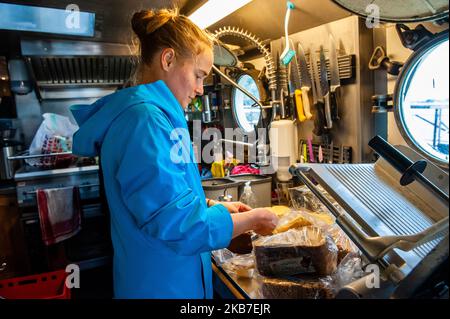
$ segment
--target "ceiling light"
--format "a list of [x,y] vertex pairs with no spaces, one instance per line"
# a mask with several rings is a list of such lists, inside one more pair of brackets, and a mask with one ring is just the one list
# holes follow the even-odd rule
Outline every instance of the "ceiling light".
[[204,29],[212,25],[252,1],[253,0],[230,0],[226,1],[222,0],[209,0],[203,5],[188,17],[201,28]]

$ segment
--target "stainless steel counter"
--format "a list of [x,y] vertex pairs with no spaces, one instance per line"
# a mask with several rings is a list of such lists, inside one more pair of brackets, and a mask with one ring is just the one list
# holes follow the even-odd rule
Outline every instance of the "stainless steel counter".
[[222,293],[221,297],[225,298],[250,299],[259,299],[259,293],[260,281],[258,277],[249,278],[239,277],[229,272],[221,267],[217,265],[214,259],[212,259],[213,269],[213,280],[216,290],[219,294]]

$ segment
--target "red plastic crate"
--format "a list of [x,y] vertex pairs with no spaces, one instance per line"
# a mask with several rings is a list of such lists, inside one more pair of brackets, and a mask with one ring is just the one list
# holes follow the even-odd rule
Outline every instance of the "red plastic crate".
[[8,279],[0,281],[0,296],[7,299],[71,299],[71,290],[66,286],[65,281],[67,277],[65,270],[56,271],[40,274]]

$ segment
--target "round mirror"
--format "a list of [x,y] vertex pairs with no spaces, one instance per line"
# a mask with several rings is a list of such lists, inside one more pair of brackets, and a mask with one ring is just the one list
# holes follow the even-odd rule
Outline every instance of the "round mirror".
[[395,92],[395,113],[396,121],[401,133],[408,144],[422,155],[438,165],[448,167],[449,160],[449,35],[446,31],[415,52],[405,64],[396,85]]
[[[249,133],[254,131],[254,126],[258,124],[260,118],[261,112],[260,108],[255,104],[255,102],[242,92],[234,88],[233,87],[232,96],[232,103],[234,117],[238,125],[245,133]],[[261,100],[261,95],[259,90],[258,85],[254,78],[248,74],[242,73],[237,77],[236,82],[241,86],[253,95],[256,99]]]

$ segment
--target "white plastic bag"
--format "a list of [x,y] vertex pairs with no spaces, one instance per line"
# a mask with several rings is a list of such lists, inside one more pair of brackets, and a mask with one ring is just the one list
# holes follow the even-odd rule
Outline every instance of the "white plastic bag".
[[[31,155],[57,153],[68,152],[72,150],[72,142],[73,134],[78,130],[78,126],[70,121],[68,117],[67,117],[52,113],[46,113],[42,115],[44,119],[36,133],[29,148],[29,154]],[[72,161],[73,157],[70,155],[62,155],[60,156],[46,157],[27,159],[26,162],[30,165],[43,167],[52,167],[66,164]]]

